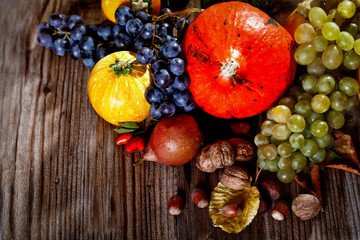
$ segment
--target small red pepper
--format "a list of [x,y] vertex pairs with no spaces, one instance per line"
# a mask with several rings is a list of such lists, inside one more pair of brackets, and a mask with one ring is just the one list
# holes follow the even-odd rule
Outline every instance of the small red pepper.
[[139,151],[143,151],[145,148],[145,143],[144,139],[138,136],[137,136],[133,138],[126,144],[125,149],[129,154],[134,153],[137,148]]
[[133,134],[129,132],[125,133],[124,133],[120,135],[116,141],[116,144],[119,145],[124,145],[128,143],[129,141],[133,136]]

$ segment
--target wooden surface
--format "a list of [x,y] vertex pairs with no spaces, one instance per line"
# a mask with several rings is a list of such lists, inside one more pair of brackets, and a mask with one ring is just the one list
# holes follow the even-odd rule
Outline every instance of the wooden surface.
[[[239,235],[227,234],[213,227],[207,209],[196,209],[190,200],[189,193],[194,187],[205,186],[209,192],[218,182],[216,174],[205,174],[198,171],[193,163],[178,167],[170,167],[153,163],[146,163],[134,167],[131,162],[142,157],[137,153],[132,156],[123,152],[123,148],[115,145],[116,134],[111,126],[98,117],[90,104],[87,94],[87,81],[90,71],[83,67],[82,62],[73,60],[69,57],[58,57],[36,43],[36,26],[43,21],[47,21],[51,13],[78,14],[84,17],[86,24],[99,23],[103,19],[99,1],[92,0],[36,0],[32,1],[18,0],[0,0],[0,125],[1,239],[225,239],[360,239],[360,176],[335,170],[324,170],[323,177],[325,211],[311,221],[301,221],[291,213],[282,223],[270,219],[269,213],[258,217]],[[186,199],[185,211],[176,217],[167,214],[167,201],[176,191]],[[347,129],[359,145],[359,112],[355,111],[347,117]],[[292,199],[303,190],[293,183],[288,186],[288,200]],[[199,7],[199,1],[191,1],[189,5]]]

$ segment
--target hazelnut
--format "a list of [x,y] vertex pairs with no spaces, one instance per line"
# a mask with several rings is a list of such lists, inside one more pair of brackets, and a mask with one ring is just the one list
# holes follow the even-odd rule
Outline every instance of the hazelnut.
[[169,199],[168,204],[168,210],[171,215],[178,215],[182,212],[183,208],[183,201],[181,197],[177,195],[175,195]]
[[230,218],[234,217],[238,217],[241,216],[242,212],[243,212],[239,205],[237,204],[230,204],[225,206],[220,210],[220,214],[222,214],[222,215]]
[[204,190],[197,188],[195,188],[192,192],[191,196],[193,201],[196,206],[200,208],[204,208],[208,206],[209,204],[209,202],[206,196],[206,194]]
[[233,138],[228,140],[228,142],[233,146],[235,153],[235,160],[238,161],[247,161],[251,160],[254,156],[255,154],[255,150],[252,144],[246,140],[241,138]]
[[281,194],[282,191],[281,186],[279,182],[274,180],[264,180],[261,184],[261,185],[265,191],[266,189],[266,191],[268,195],[271,200],[277,200],[280,198]]
[[308,194],[301,194],[295,198],[292,203],[292,210],[295,214],[297,216],[302,220],[308,220],[316,216],[319,212],[321,208],[321,204],[319,200],[319,199],[312,195]]
[[277,201],[276,201],[272,211],[271,214],[272,217],[276,220],[280,221],[284,220],[284,219],[289,213],[289,205],[287,201],[283,200],[279,200]]
[[219,175],[219,179],[221,183],[225,186],[234,190],[241,190],[246,187],[250,180],[250,176],[248,172],[245,168],[236,165],[232,165],[225,168],[220,171]]
[[196,166],[202,171],[211,173],[215,171],[216,169],[221,168],[232,165],[235,161],[235,153],[232,145],[227,142],[228,141],[220,140],[204,147],[197,156],[195,162]]

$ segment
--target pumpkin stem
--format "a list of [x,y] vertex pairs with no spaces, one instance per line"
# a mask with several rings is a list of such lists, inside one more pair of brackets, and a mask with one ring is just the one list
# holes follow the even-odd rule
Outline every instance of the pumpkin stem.
[[221,68],[221,71],[224,76],[230,78],[232,82],[233,87],[234,86],[236,85],[235,81],[233,81],[233,77],[236,75],[236,71],[239,66],[240,65],[236,62],[232,60],[229,60],[231,61],[225,63]]
[[134,60],[134,62],[129,62],[131,61],[127,60],[126,61],[119,58],[117,58],[114,63],[109,66],[114,72],[116,76],[125,75],[130,75],[132,71],[136,64]]

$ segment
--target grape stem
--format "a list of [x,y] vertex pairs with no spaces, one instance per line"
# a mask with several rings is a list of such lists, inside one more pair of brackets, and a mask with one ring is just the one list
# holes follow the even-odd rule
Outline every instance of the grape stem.
[[[204,9],[194,8],[189,8],[182,11],[172,12],[166,13],[162,15],[158,16],[155,16],[152,18],[154,27],[153,32],[152,45],[154,45],[156,33],[156,24],[158,21],[162,21],[168,18],[172,19],[172,17],[175,17],[183,15],[187,15],[187,19],[192,13],[200,13],[204,11]],[[183,25],[184,26],[185,24],[185,20]]]

